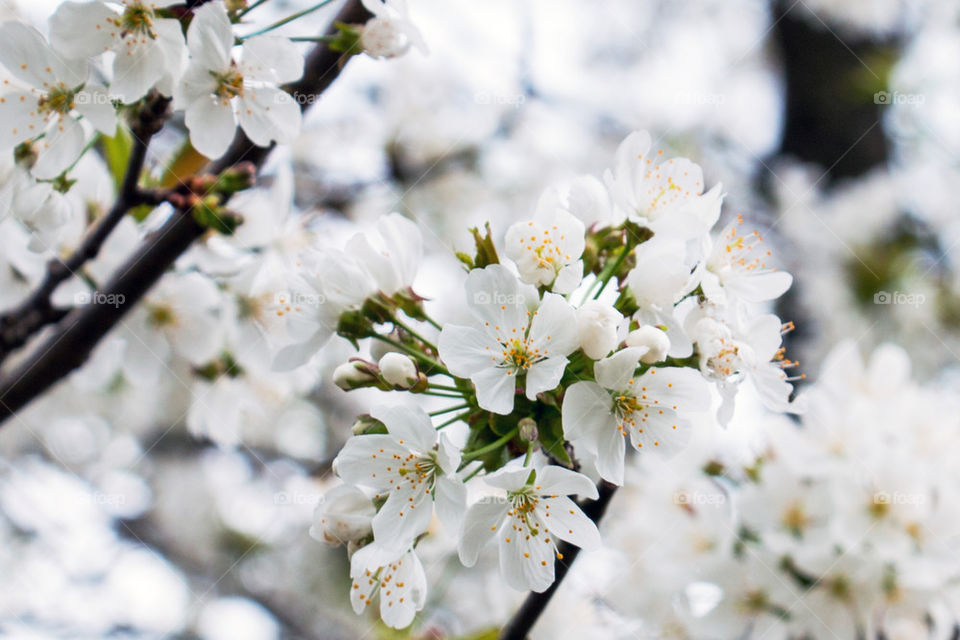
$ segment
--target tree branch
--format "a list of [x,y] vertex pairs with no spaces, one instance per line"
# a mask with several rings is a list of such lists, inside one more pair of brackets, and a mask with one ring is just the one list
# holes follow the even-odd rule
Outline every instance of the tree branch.
[[[20,364],[0,377],[0,424],[83,363],[98,343],[144,295],[187,248],[206,231],[187,211],[179,210],[157,230],[152,233],[100,291],[102,299],[114,301],[118,304],[92,304],[73,310],[56,325],[56,329]],[[287,87],[303,110],[315,102],[322,92],[336,79],[346,62],[344,55],[331,49],[322,41],[312,49],[306,59],[303,78]],[[271,148],[257,147],[239,130],[226,154],[206,167],[205,173],[217,174],[242,162],[250,162],[257,166],[261,165]],[[326,31],[326,35],[335,35],[335,22],[364,23],[370,16],[359,0],[348,0]]]
[[[554,583],[543,593],[530,593],[520,608],[503,628],[499,636],[499,640],[524,640],[549,603],[552,597],[561,584],[580,551],[579,547],[563,542],[558,547],[558,552],[564,557],[557,564]],[[585,514],[596,523],[599,523],[618,487],[602,480],[598,487],[599,496],[597,500],[580,505]]]
[[153,135],[159,131],[169,114],[170,99],[154,93],[148,96],[131,125],[133,142],[124,177],[115,204],[66,260],[54,259],[48,265],[44,279],[35,291],[25,300],[14,308],[0,315],[0,363],[12,352],[20,347],[43,326],[59,321],[65,312],[52,306],[51,297],[57,287],[76,273],[87,261],[95,258],[108,236],[131,208],[149,201],[149,195],[138,190],[138,182],[144,166],[148,146]]

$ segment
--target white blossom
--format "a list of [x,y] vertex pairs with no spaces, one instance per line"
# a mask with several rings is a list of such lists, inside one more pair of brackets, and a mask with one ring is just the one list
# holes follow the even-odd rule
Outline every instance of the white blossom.
[[372,520],[376,513],[376,509],[368,496],[352,485],[340,485],[324,493],[314,512],[313,523],[310,529],[310,535],[315,539],[331,546],[337,546],[366,537],[372,533]]
[[624,319],[622,315],[607,303],[599,300],[590,300],[576,310],[577,322],[580,346],[584,352],[589,358],[597,360],[606,356],[615,349],[619,341],[619,329]]
[[7,22],[0,26],[0,64],[18,85],[6,80],[0,99],[0,149],[11,150],[15,145],[31,140],[37,155],[31,171],[36,178],[53,179],[68,168],[80,155],[84,145],[85,133],[79,121],[81,116],[106,135],[114,135],[117,125],[116,114],[104,87],[88,81],[88,62],[84,57],[66,59],[54,52],[36,29],[17,22]]
[[375,58],[393,58],[405,54],[413,45],[423,54],[427,54],[427,48],[421,33],[411,20],[406,0],[362,0],[364,6],[374,17],[368,20],[361,30],[360,43],[364,52]]
[[170,5],[177,4],[177,0],[121,0],[119,13],[111,4],[95,0],[91,2],[76,2],[69,0],[60,5],[50,19],[51,44],[66,57],[87,58],[97,56],[107,51],[114,52],[112,80],[109,87],[110,95],[125,103],[131,103],[141,98],[155,85],[163,95],[172,95],[174,83],[178,81],[186,58],[186,47],[179,20],[163,17],[158,13]]
[[688,443],[691,430],[689,414],[707,409],[708,401],[705,384],[697,373],[686,368],[652,368],[637,377],[636,372],[643,349],[631,346],[595,364],[596,381],[583,381],[572,384],[566,391],[562,407],[564,433],[567,438],[596,456],[597,472],[605,479],[616,484],[623,484],[625,448],[625,438],[629,437],[633,447],[645,454],[652,451],[668,457],[674,455]]
[[299,131],[301,119],[300,108],[291,96],[277,86],[300,79],[303,72],[303,56],[293,43],[283,37],[264,35],[244,40],[240,62],[235,61],[230,54],[234,44],[233,31],[223,2],[216,1],[206,3],[196,10],[187,33],[190,62],[175,92],[175,101],[185,112],[185,119],[193,146],[206,157],[217,158],[225,152],[233,139],[237,122],[253,143],[259,146],[267,146],[274,141],[282,144],[292,141]]
[[514,223],[507,231],[504,242],[507,256],[516,263],[523,282],[539,286],[548,286],[556,293],[567,294],[575,290],[583,277],[583,264],[581,258],[585,244],[583,223],[563,208],[557,192],[551,189],[542,194],[532,220]]
[[424,532],[430,524],[435,502],[440,519],[451,523],[456,520],[465,500],[465,487],[455,476],[460,460],[460,453],[445,435],[436,431],[428,415],[421,410],[402,407],[375,407],[370,414],[386,425],[388,434],[370,434],[355,436],[348,441],[335,460],[335,470],[345,482],[377,491],[375,498],[387,498],[372,522],[375,544],[386,549],[402,551],[410,546],[418,535]]
[[525,468],[503,470],[484,479],[489,485],[504,490],[505,494],[487,496],[470,507],[464,519],[459,546],[460,560],[468,567],[475,565],[480,549],[495,535],[498,542],[501,573],[509,586],[519,590],[545,591],[554,581],[554,557],[561,558],[556,547],[559,538],[587,550],[600,546],[600,536],[595,525],[569,496],[573,494],[596,500],[598,494],[593,482],[584,475],[556,466],[547,466],[536,470]]
[[575,311],[560,295],[547,293],[535,308],[529,309],[538,302],[536,290],[521,287],[514,275],[500,264],[469,272],[466,283],[467,304],[479,326],[445,325],[440,335],[439,348],[441,358],[454,375],[470,378],[476,387],[479,406],[500,415],[512,412],[517,385],[521,383],[527,399],[535,400],[538,393],[556,388],[568,362],[567,356],[579,346]]
[[382,377],[390,384],[396,387],[403,388],[408,388],[414,384],[418,377],[418,373],[416,365],[410,357],[404,354],[393,352],[388,352],[381,357],[378,364]]

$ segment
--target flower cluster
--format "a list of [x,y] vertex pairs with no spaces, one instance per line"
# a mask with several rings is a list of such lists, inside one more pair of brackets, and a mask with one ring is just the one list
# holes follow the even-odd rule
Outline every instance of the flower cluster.
[[[299,271],[300,288],[276,310],[286,321],[291,344],[278,351],[276,366],[298,366],[336,333],[358,345],[370,341],[373,360],[355,356],[334,371],[334,382],[343,389],[377,388],[454,403],[429,413],[421,408],[379,404],[359,421],[333,466],[343,481],[318,508],[313,535],[329,543],[347,542],[351,552],[352,601],[358,613],[378,598],[381,617],[389,626],[406,627],[425,603],[426,578],[415,547],[431,531],[434,512],[441,527],[457,536],[462,564],[473,566],[487,541],[497,538],[502,577],[511,587],[542,592],[553,583],[559,542],[592,549],[601,543],[597,528],[571,496],[596,500],[595,477],[622,486],[628,449],[643,458],[669,459],[688,444],[697,416],[709,420],[712,388],[720,398],[717,418],[726,423],[743,382],[752,385],[770,410],[797,412],[780,336],[788,327],[762,307],[790,287],[791,276],[776,269],[759,233],[742,231],[742,218],[715,233],[723,197],[719,185],[704,193],[701,169],[686,158],[664,159],[646,132],[637,132],[625,139],[603,181],[588,175],[578,179],[565,194],[550,189],[540,198],[532,218],[512,224],[499,247],[489,231],[472,230],[475,251],[456,254],[466,271],[462,320],[439,323],[429,312],[430,303],[413,290],[422,245],[417,226],[396,214],[382,218],[377,236],[356,235],[342,252],[327,251]],[[468,506],[466,485],[482,487],[483,497]]]
[[[819,381],[802,395],[809,403],[800,425],[786,419],[769,419],[755,448],[744,458],[706,450],[668,469],[643,462],[631,470],[636,482],[624,497],[631,505],[608,529],[613,562],[633,568],[605,587],[611,596],[605,601],[624,617],[643,619],[646,630],[658,637],[713,638],[947,638],[956,629],[956,537],[960,524],[949,498],[957,484],[955,422],[937,417],[956,415],[957,393],[939,385],[921,386],[910,380],[910,361],[903,349],[889,344],[879,347],[865,365],[852,341],[837,346],[824,363]],[[649,604],[671,601],[683,604],[657,609]],[[643,590],[643,598],[620,596]],[[654,544],[658,553],[644,552]],[[637,547],[638,536],[648,542]]]
[[[0,151],[14,162],[1,164],[4,177],[0,197],[0,220],[9,212],[32,234],[30,248],[35,251],[56,250],[73,217],[74,204],[66,196],[73,186],[81,158],[99,139],[123,138],[118,131],[118,112],[141,104],[152,93],[172,99],[175,110],[182,111],[189,141],[180,156],[194,150],[210,159],[220,157],[234,140],[237,125],[256,146],[293,142],[300,131],[301,105],[282,87],[301,78],[305,62],[300,46],[290,39],[272,34],[273,29],[288,23],[305,11],[247,36],[235,33],[248,10],[240,3],[204,2],[189,10],[173,0],[69,0],[59,5],[49,20],[49,41],[37,29],[17,21],[0,24],[0,121]],[[412,44],[425,51],[425,46],[402,0],[364,0],[373,17],[365,25],[342,25],[342,34],[330,45],[348,55],[364,52],[375,57],[401,56]]]

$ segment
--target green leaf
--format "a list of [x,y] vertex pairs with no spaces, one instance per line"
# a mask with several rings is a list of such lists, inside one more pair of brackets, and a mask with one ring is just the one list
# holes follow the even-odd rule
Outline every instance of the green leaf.
[[242,218],[238,215],[225,209],[213,206],[202,200],[194,205],[191,209],[192,214],[197,223],[206,228],[214,230],[225,235],[232,235],[236,228],[242,222]]
[[124,178],[133,142],[132,134],[124,125],[119,124],[113,137],[102,136],[101,141],[102,153],[114,183],[115,188],[119,190]]

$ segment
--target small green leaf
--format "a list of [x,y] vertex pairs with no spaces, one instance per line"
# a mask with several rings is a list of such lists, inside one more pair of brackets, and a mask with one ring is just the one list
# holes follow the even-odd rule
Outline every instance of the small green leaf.
[[116,189],[119,189],[123,181],[132,147],[133,139],[129,130],[123,125],[118,125],[116,132],[113,137],[101,137],[102,152]]

